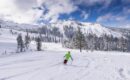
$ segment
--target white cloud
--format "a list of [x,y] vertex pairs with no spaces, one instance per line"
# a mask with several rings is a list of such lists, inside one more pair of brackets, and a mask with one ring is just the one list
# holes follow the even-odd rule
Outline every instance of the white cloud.
[[76,4],[84,4],[88,6],[96,5],[94,4],[96,3],[104,5],[109,5],[110,4],[112,0],[74,0]]
[[105,15],[98,17],[96,21],[102,24],[109,26],[118,27],[122,26],[122,27],[130,25],[129,21],[130,22],[129,18],[128,20],[128,15],[125,15],[128,13],[124,12],[116,15],[112,15],[114,14],[109,13]]
[[73,5],[70,1],[71,0],[50,0],[52,1],[47,1],[43,3],[46,7],[48,10],[48,14],[47,12],[44,16],[43,14],[43,18],[46,20],[50,20],[50,22],[54,22],[58,20],[60,14],[65,14],[63,13],[68,14],[69,14],[74,11],[77,10],[77,7]]
[[116,21],[120,21],[126,19],[124,18],[126,17],[122,16],[113,15],[109,13],[110,14],[103,15],[105,16],[99,16],[101,17],[97,18],[97,22],[105,22]]
[[129,23],[129,19],[128,18],[130,13],[130,9],[126,7],[124,7],[122,11],[117,14],[108,13],[102,16],[100,16],[97,18],[97,22],[105,23],[106,22],[116,22],[114,23],[118,22],[119,24],[128,23]]
[[82,11],[81,16],[84,20],[88,19],[89,15],[89,14],[84,11]]
[[33,10],[32,7],[37,5],[37,2],[34,0],[0,0],[0,18],[6,20],[10,20],[20,23],[32,23],[34,20],[35,19],[39,17],[38,15],[42,14],[41,13],[41,11],[37,10]]
[[29,10],[33,7],[37,5],[37,1],[35,0],[14,0],[15,5],[16,3],[17,8],[19,8],[21,10],[25,11]]
[[10,20],[20,23],[32,23],[37,20],[38,20],[38,19],[42,14],[43,11],[44,13],[44,10],[33,9],[33,7],[35,7],[40,6],[44,4],[48,10],[48,13],[44,14],[46,15],[43,15],[43,19],[53,22],[57,21],[59,17],[59,15],[65,13],[65,14],[69,14],[77,9],[77,7],[76,7],[72,4],[70,0],[0,0],[0,18],[6,20]]

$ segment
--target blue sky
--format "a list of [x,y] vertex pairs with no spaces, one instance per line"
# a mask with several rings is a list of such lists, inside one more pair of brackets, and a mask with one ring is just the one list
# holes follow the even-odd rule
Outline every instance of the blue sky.
[[[86,1],[86,3],[84,2],[83,4],[82,2],[78,4],[76,4],[78,8],[77,10],[68,15],[69,14],[61,14],[59,19],[63,19],[62,20],[66,19],[66,20],[70,18],[70,17],[75,20],[79,21],[88,22],[98,22],[106,26],[119,27],[123,25],[124,25],[129,26],[130,20],[130,0],[108,0],[111,1],[107,3],[107,2],[104,1],[106,0],[95,0],[95,2],[92,2],[90,3]],[[85,17],[84,19],[85,15],[87,15],[86,19]],[[74,1],[73,3],[75,3]],[[126,26],[122,26],[124,27]],[[90,5],[87,5],[88,4]]]
[[99,23],[106,26],[115,27],[129,27],[130,29],[130,0],[0,0],[0,19],[13,21],[19,23],[27,23],[31,24],[38,23],[46,23],[50,22],[50,23],[59,21],[60,20],[72,20],[86,22]]
[[[99,23],[105,26],[116,27],[129,27],[130,25],[130,0],[69,0],[69,4],[72,4],[73,8],[77,8],[74,10],[70,11],[70,13],[69,14],[65,12],[64,13],[60,13],[57,18],[59,20],[73,20],[85,22]],[[48,21],[53,21],[53,19],[49,19]],[[47,11],[45,15],[49,13]],[[44,14],[43,17],[41,17],[44,18]],[[44,23],[44,20],[42,19],[43,21]],[[68,8],[69,10],[69,5]],[[45,4],[44,5],[45,7]]]

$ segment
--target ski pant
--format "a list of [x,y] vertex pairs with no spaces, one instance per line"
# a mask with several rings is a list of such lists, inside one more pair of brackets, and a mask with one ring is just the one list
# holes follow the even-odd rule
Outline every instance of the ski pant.
[[65,59],[64,62],[64,64],[67,64],[68,60]]

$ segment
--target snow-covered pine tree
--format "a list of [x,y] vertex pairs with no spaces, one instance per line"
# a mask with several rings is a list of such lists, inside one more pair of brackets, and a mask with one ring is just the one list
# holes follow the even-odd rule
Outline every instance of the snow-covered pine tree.
[[80,27],[78,27],[78,31],[77,29],[75,36],[73,38],[73,42],[75,47],[81,50],[79,51],[82,52],[82,48],[84,48],[86,43],[84,34],[82,32]]
[[122,37],[121,38],[121,51],[125,52],[127,48],[127,39],[126,39]]
[[24,43],[22,37],[22,35],[20,33],[17,38],[17,48],[18,52],[23,52],[24,50]]
[[94,34],[89,34],[87,37],[87,41],[88,49],[92,51],[94,50],[95,42],[94,38]]
[[60,35],[59,28],[55,27],[54,26],[52,30],[52,34],[54,37],[54,42],[57,43],[58,42],[56,37],[58,36],[59,33]]
[[64,26],[64,33],[65,35],[69,40],[72,39],[73,35],[74,37],[75,32],[73,27],[71,26]]
[[127,33],[126,37],[127,35],[127,50],[129,53],[130,49],[130,33]]
[[38,37],[36,39],[37,51],[41,51],[42,49],[41,50],[42,44],[41,39],[42,38]]
[[103,37],[100,37],[98,42],[99,44],[98,48],[99,46],[99,50],[105,50],[103,49],[104,47],[104,42]]
[[25,48],[28,49],[29,47],[29,46],[31,39],[27,31],[27,34],[25,36]]
[[108,51],[108,41],[109,43],[108,37],[105,33],[103,36],[104,48],[103,50]]

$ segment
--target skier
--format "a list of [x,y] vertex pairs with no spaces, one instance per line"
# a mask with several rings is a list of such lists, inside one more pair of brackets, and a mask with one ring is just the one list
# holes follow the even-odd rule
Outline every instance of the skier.
[[71,57],[72,62],[73,60],[73,59],[70,53],[70,51],[69,51],[65,54],[64,58],[65,56],[64,64],[67,64],[68,61]]

